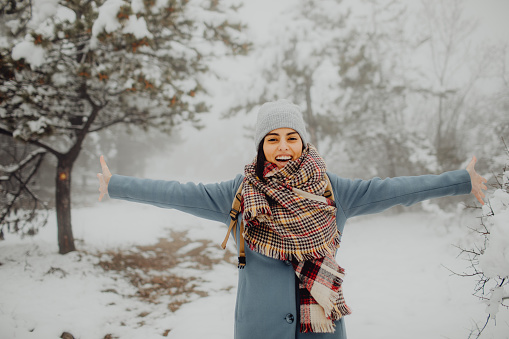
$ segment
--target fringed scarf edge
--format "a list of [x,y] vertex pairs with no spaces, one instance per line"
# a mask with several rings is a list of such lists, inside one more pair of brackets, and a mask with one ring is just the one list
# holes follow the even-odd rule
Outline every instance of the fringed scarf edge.
[[326,256],[330,256],[334,257],[336,251],[340,245],[339,237],[334,237],[330,244],[325,244],[317,248],[317,247],[305,252],[290,250],[280,250],[271,246],[270,244],[264,244],[251,237],[249,233],[245,230],[243,236],[246,239],[250,249],[265,256],[279,260],[293,260],[294,258],[298,261],[303,261],[314,260]]

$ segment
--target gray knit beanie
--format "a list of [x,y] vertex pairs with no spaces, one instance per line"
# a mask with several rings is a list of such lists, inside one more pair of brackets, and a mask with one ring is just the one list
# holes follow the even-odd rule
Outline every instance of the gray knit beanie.
[[305,125],[300,107],[286,100],[282,99],[274,102],[268,102],[262,105],[258,113],[254,139],[256,149],[264,137],[271,131],[280,128],[291,128],[298,132],[305,146],[308,138]]

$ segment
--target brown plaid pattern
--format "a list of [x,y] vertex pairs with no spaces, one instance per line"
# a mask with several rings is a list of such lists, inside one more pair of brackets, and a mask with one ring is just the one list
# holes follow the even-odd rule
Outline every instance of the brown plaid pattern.
[[263,183],[256,176],[254,163],[246,165],[243,193],[243,216],[246,227],[244,236],[253,249],[269,257],[284,260],[295,258],[300,261],[323,257],[327,255],[334,256],[335,252],[339,245],[339,236],[335,219],[337,209],[333,203],[326,204],[305,198],[293,192],[291,188],[296,188],[319,196],[323,195],[327,184],[324,177],[326,170],[325,163],[316,150],[312,145],[308,145],[299,159],[290,162],[282,169],[276,172],[270,170]]
[[336,250],[339,246],[339,234],[336,224],[336,208],[334,202],[329,200],[325,203],[305,198],[293,192],[292,187],[319,196],[323,195],[327,185],[325,178],[326,167],[324,162],[314,147],[308,144],[301,157],[294,161],[290,161],[281,171],[273,164],[267,162],[264,174],[265,181],[258,180],[255,173],[255,162],[246,166],[243,193],[242,209],[245,226],[244,237],[251,249],[270,257],[282,260],[292,260],[295,272],[300,281],[299,285],[301,318],[300,325],[301,332],[316,332],[329,333],[335,330],[334,321],[351,312],[344,302],[341,285],[344,272],[334,260]]

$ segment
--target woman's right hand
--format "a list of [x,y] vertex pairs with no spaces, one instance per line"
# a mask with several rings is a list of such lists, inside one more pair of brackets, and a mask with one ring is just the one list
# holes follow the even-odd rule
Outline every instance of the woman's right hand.
[[487,186],[484,184],[488,181],[484,177],[480,176],[475,170],[475,165],[477,161],[476,157],[474,155],[471,160],[466,169],[470,175],[471,181],[471,187],[472,185],[471,193],[476,197],[479,202],[483,205],[485,204],[483,200],[485,196],[483,190],[487,190]]
[[101,154],[100,158],[100,162],[102,170],[102,173],[98,173],[97,175],[100,184],[99,191],[100,192],[99,201],[101,201],[105,194],[108,194],[108,184],[112,175],[105,161],[103,156]]

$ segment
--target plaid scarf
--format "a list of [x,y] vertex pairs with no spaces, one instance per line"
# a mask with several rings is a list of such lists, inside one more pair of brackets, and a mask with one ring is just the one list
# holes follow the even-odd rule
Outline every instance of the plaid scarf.
[[326,168],[323,160],[312,145],[308,145],[299,158],[290,162],[279,171],[276,165],[266,162],[263,182],[255,174],[256,162],[246,165],[245,172],[242,209],[245,226],[244,236],[251,249],[269,257],[281,260],[291,260],[296,274],[299,279],[301,326],[301,332],[334,332],[334,321],[349,313],[349,309],[344,302],[341,285],[344,272],[334,260],[335,253],[339,245],[339,234],[335,219],[337,210],[333,201],[324,198],[320,201],[303,197],[301,191],[320,197],[324,194],[327,184],[325,177]]
[[299,285],[300,307],[300,332],[331,333],[335,332],[335,326],[334,321],[338,320],[344,315],[352,314],[345,302],[342,291],[342,283],[344,275],[344,270],[338,265],[333,257],[327,256],[319,259],[300,262],[292,260],[293,267],[297,276],[300,280]]

